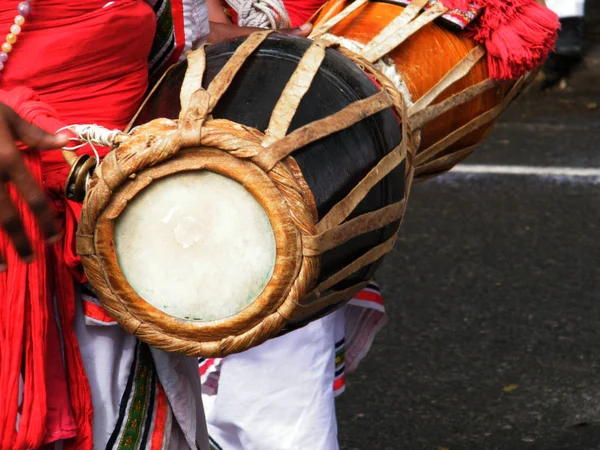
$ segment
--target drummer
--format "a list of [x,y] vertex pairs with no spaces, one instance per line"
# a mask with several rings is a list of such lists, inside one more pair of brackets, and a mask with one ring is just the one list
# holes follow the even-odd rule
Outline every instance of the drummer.
[[[305,448],[334,450],[338,448],[335,397],[345,391],[345,371],[354,369],[367,353],[375,335],[387,321],[381,295],[376,284],[372,283],[343,308],[302,328],[241,353],[228,356],[223,359],[200,359],[200,368],[203,384],[203,397],[210,436],[216,448],[273,450]],[[265,16],[264,9],[252,9],[245,14],[244,25],[268,25],[275,19],[278,28],[292,26],[301,27],[325,1],[321,0],[288,0],[283,4],[278,0],[272,0],[284,14],[275,14],[270,18]],[[219,0],[208,0],[210,23],[232,24]],[[248,7],[253,3],[240,3]],[[229,9],[232,16],[236,13]]]
[[[81,205],[67,200],[62,193],[68,169],[58,149],[68,143],[65,135],[49,135],[66,125],[92,122],[108,128],[124,129],[142,101],[149,85],[149,72],[154,76],[184,56],[184,51],[204,43],[209,33],[208,14],[204,1],[179,0],[161,1],[124,0],[115,2],[70,0],[35,2],[2,2],[0,22],[8,33],[0,53],[0,175],[4,183],[0,187],[0,322],[2,339],[0,343],[0,450],[11,450],[60,448],[82,450],[101,449],[209,449],[196,359],[152,349],[121,329],[106,313],[85,286],[80,262],[74,251],[75,233]],[[213,41],[240,35],[240,29],[219,25]],[[108,149],[96,148],[102,157]]]

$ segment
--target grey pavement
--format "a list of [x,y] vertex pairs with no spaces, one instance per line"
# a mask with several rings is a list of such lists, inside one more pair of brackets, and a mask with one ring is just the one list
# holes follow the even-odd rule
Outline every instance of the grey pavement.
[[[341,447],[346,450],[381,449],[431,450],[448,449],[600,450],[600,179],[451,173],[414,187],[398,245],[378,273],[390,318],[358,372],[348,377],[348,391],[337,401]],[[485,143],[465,163],[470,164],[600,168],[600,1],[589,1],[588,60],[574,74],[567,89],[550,93],[532,89],[510,108]]]

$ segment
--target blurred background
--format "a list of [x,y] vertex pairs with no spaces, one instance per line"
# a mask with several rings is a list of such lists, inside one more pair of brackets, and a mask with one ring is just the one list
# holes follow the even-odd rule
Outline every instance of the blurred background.
[[504,115],[484,144],[461,166],[447,174],[414,187],[398,244],[377,275],[391,320],[376,339],[372,351],[355,374],[349,376],[347,389],[337,403],[342,449],[456,450],[461,449],[600,450],[600,0],[587,0],[585,23],[585,59],[572,54],[552,57],[540,79]]

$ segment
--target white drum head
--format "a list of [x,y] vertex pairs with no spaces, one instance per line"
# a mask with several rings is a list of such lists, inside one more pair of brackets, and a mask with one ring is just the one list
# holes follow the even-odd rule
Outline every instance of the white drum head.
[[269,220],[263,208],[241,184],[224,176],[208,171],[178,172],[155,181],[136,195],[128,204],[118,218],[115,225],[115,240],[118,262],[124,277],[137,294],[148,303],[174,317],[205,321],[227,318],[241,311],[253,302],[261,293],[273,274],[276,256],[275,236]]

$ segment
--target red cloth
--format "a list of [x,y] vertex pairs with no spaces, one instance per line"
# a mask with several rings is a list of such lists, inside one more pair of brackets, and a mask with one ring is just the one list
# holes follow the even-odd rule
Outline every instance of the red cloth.
[[[34,264],[26,265],[20,261],[4,234],[0,231],[0,249],[9,264],[8,272],[0,274],[0,380],[3,394],[0,398],[0,449],[13,450],[37,448],[43,443],[76,437],[66,442],[66,449],[92,449],[91,429],[92,411],[90,393],[73,328],[75,310],[74,279],[82,280],[83,275],[74,248],[74,237],[81,205],[65,201],[62,191],[68,169],[59,150],[40,153],[27,151],[26,158],[31,171],[50,196],[65,230],[63,241],[47,249],[33,217],[15,191],[11,190],[11,197],[17,203],[30,236],[36,256]],[[155,17],[150,7],[141,0],[123,0],[104,7],[106,1],[47,0],[32,3],[32,12],[7,63],[0,84],[0,99],[28,120],[52,132],[66,124],[79,123],[95,123],[111,128],[123,128],[138,107],[147,88],[147,59],[154,35]],[[51,306],[51,289],[56,295],[64,345],[66,371],[59,365],[62,358]],[[14,20],[16,3],[2,2],[0,6],[0,23],[10,24]],[[19,379],[23,373],[23,404],[18,406]],[[18,410],[21,414],[17,433],[15,429]]]
[[476,42],[486,45],[488,64],[490,77],[494,79],[515,79],[540,66],[554,47],[560,25],[557,15],[546,7],[541,5],[535,0],[441,0],[446,8],[467,11],[471,4],[484,11],[478,20],[471,23],[467,29]]
[[292,28],[296,28],[309,21],[321,6],[327,2],[320,0],[285,0],[284,4],[289,16],[291,25]]

